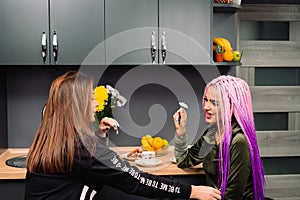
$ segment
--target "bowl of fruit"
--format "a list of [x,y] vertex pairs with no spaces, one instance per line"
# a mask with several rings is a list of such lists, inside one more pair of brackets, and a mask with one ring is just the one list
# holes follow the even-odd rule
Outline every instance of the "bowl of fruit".
[[142,137],[141,142],[143,150],[150,151],[155,151],[156,155],[156,156],[160,156],[165,155],[168,153],[168,149],[169,145],[168,140],[164,139],[160,137],[153,137],[149,134],[146,134],[148,135]]

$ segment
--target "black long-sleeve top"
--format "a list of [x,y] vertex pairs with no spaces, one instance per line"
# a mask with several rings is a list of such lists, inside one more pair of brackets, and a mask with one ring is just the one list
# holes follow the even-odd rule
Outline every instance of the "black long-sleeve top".
[[80,151],[76,153],[72,172],[64,174],[47,174],[39,172],[29,173],[26,174],[25,194],[25,200],[36,200],[40,199],[55,200],[70,200],[85,199],[87,195],[93,196],[98,191],[105,185],[113,187],[127,193],[153,198],[158,197],[184,198],[189,199],[191,192],[191,185],[179,182],[140,171],[137,167],[130,165],[130,163],[121,159],[116,153],[108,148],[104,142],[100,142],[97,146],[95,153],[91,158],[84,145],[80,149]]

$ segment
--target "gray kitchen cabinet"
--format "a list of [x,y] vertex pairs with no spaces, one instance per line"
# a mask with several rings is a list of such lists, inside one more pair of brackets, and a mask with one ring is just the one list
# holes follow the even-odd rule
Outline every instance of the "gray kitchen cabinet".
[[0,46],[0,65],[34,65],[51,64],[68,65],[93,64],[105,64],[103,40],[104,42],[104,0],[92,0],[85,2],[78,0],[67,0],[63,1],[55,0],[28,0],[24,1],[8,0],[1,0],[0,5],[0,25],[1,29]]
[[[119,65],[126,64],[209,64],[211,63],[210,55],[211,43],[212,5],[211,0],[188,0],[184,1],[180,0],[110,0],[105,2],[105,25],[106,47],[106,64],[115,64]],[[166,56],[164,61],[163,53]],[[154,55],[153,50],[156,50]]]
[[[105,24],[106,46],[106,64],[136,64],[151,63],[151,55],[150,51],[151,39],[151,33],[158,35],[158,0],[110,0],[105,2]],[[156,37],[155,41],[156,46],[158,41]]]
[[55,58],[53,55],[53,43],[54,31],[57,35],[58,50],[57,57],[57,64],[68,65],[93,64],[105,64],[104,43],[104,0],[91,0],[87,1],[77,0],[66,0],[62,1],[58,0],[50,0],[50,22],[51,26],[50,35],[50,50],[52,50],[51,63],[55,63]]
[[10,0],[0,0],[0,5],[0,64],[4,65],[25,64],[32,65],[39,64],[43,64],[41,44],[43,30],[47,33],[49,32],[48,20],[48,4],[46,0],[28,0],[24,1]]
[[[159,17],[160,37],[164,31],[166,33],[167,53],[166,63],[171,64],[211,64],[210,54],[211,44],[211,35],[212,13],[212,5],[210,0],[159,0]],[[163,43],[161,40],[159,44]]]

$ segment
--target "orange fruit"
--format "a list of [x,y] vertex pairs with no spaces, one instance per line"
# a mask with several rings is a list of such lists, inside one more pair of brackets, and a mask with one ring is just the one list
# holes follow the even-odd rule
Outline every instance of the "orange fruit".
[[213,52],[215,52],[217,48],[217,45],[215,44],[213,44]]
[[163,147],[163,142],[162,138],[158,137],[155,137],[152,142],[152,147],[154,147],[156,149],[161,149],[159,148]]
[[233,59],[233,52],[229,50],[228,50],[224,52],[223,55],[223,59],[226,61],[232,61]]

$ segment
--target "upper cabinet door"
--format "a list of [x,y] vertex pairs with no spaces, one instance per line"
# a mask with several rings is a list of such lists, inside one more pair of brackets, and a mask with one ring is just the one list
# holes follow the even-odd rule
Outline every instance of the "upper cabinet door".
[[210,51],[211,44],[212,4],[210,0],[120,0],[110,0],[105,2],[105,24],[106,46],[106,60],[107,64],[198,64],[211,64],[211,59]]
[[[158,48],[158,0],[109,0],[105,2],[105,20],[106,62],[108,65],[113,64],[152,64],[151,47],[153,45],[153,50]],[[153,63],[158,63],[158,56],[153,56]],[[158,52],[154,52],[153,55],[157,53]]]
[[51,64],[67,65],[96,64],[105,64],[104,28],[104,0],[91,0],[87,1],[77,0],[50,0],[50,32]]
[[210,51],[212,43],[211,36],[212,12],[212,4],[210,0],[159,0],[159,26],[160,30],[159,35],[164,37],[160,37],[160,49],[164,51],[166,47],[166,52],[159,52],[160,62],[164,62],[164,59],[162,55],[166,54],[165,61],[166,64],[211,64],[211,55]]
[[43,64],[42,51],[42,38],[44,38],[45,44],[43,48],[45,61],[47,64],[50,60],[47,56],[49,48],[47,39],[48,35],[48,0],[28,0],[24,1],[12,0],[0,0],[0,25],[1,29],[0,34],[0,65],[38,65]]

